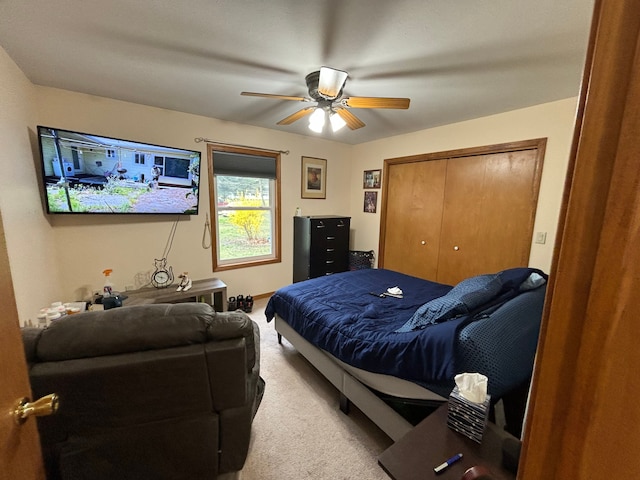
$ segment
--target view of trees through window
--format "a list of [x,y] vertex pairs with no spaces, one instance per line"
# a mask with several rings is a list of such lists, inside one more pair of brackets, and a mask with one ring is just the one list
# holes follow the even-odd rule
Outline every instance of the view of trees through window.
[[272,214],[273,210],[271,190],[274,181],[264,178],[257,178],[222,175],[215,175],[217,200],[218,256],[220,262],[243,259],[273,256],[273,229]]

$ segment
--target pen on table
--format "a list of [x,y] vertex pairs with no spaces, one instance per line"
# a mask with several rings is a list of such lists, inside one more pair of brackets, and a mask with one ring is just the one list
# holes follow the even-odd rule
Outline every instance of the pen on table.
[[448,467],[463,457],[463,453],[459,453],[448,459],[443,463],[433,468],[435,473],[439,473],[443,471]]

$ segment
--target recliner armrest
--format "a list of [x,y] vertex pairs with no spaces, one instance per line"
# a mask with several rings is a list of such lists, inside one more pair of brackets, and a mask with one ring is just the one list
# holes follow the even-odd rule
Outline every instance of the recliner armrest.
[[247,337],[252,335],[253,330],[252,321],[248,315],[241,311],[234,311],[232,312],[214,312],[207,329],[207,336],[209,340],[222,340],[240,337]]
[[237,338],[241,337],[245,339],[246,359],[246,371],[250,371],[254,366],[256,362],[256,334],[259,342],[259,331],[257,326],[246,313],[239,311],[231,312],[216,312],[207,330],[207,336],[209,340],[217,341]]

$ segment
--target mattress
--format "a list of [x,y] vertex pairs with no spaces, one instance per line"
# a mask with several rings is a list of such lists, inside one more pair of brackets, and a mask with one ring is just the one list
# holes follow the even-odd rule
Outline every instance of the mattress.
[[[453,287],[382,269],[367,269],[340,273],[296,283],[278,290],[270,299],[265,311],[268,321],[277,315],[306,340],[349,367],[370,386],[372,382],[364,379],[367,373],[384,375],[408,381],[444,396],[450,392],[454,375],[463,371],[482,371],[460,369],[473,367],[475,363],[490,363],[484,366],[497,379],[490,383],[497,394],[508,390],[513,382],[520,381],[530,375],[535,349],[544,293],[531,300],[525,294],[520,301],[526,314],[527,326],[516,323],[517,319],[507,318],[508,332],[499,339],[508,341],[506,357],[488,334],[492,328],[501,328],[502,324],[489,318],[518,293],[502,298],[500,304],[492,304],[489,311],[483,308],[416,331],[399,331],[422,304],[446,295]],[[527,344],[526,354],[520,356],[520,345],[513,347],[510,341],[511,330]],[[403,298],[375,296],[391,287],[399,287],[403,292]],[[475,343],[473,324],[484,321],[484,328],[478,329],[483,335],[479,343]],[[529,274],[531,269],[517,269],[518,282]],[[512,364],[505,364],[504,359],[515,359]],[[529,304],[533,301],[539,308],[531,309]],[[496,358],[497,367],[492,364],[492,358]]]

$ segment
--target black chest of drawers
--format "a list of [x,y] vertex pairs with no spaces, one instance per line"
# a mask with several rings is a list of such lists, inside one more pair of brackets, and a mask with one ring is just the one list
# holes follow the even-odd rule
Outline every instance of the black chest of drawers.
[[294,266],[293,281],[297,282],[334,273],[347,271],[349,267],[349,251],[350,217],[334,216],[303,216],[294,218]]

